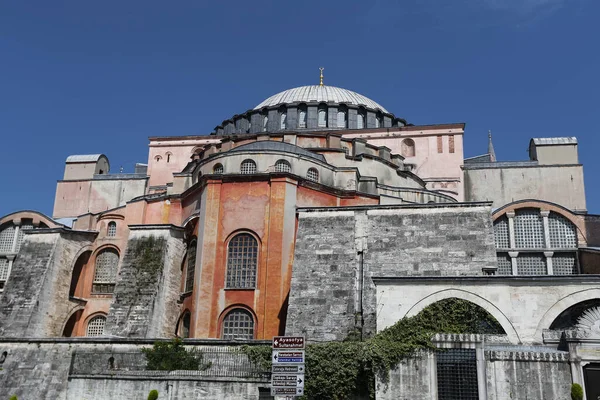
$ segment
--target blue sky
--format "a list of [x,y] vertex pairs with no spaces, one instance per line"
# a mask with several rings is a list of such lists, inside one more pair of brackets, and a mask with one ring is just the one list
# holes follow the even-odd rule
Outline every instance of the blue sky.
[[466,122],[465,157],[485,153],[488,129],[492,130],[499,160],[525,160],[529,138],[549,136],[578,136],[580,161],[585,165],[588,211],[600,214],[598,117],[600,102],[599,0],[486,0],[322,1],[267,2],[251,1],[69,1],[48,1],[3,1],[0,6],[0,187],[4,195],[0,201],[0,216],[21,209],[35,209],[51,215],[56,181],[62,177],[65,158],[71,154],[106,153],[114,171],[132,172],[134,163],[147,161],[148,136],[207,134],[223,120],[255,106],[265,98],[287,88],[318,83],[318,67],[325,66],[325,83],[350,89],[374,99],[396,115],[416,124]]

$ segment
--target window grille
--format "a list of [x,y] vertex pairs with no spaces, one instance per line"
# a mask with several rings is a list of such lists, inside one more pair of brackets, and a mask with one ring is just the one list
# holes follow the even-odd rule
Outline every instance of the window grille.
[[522,254],[517,257],[517,271],[518,275],[546,275],[547,273],[545,258],[543,254],[531,253],[533,254]]
[[577,274],[577,268],[576,257],[574,253],[555,254],[552,258],[553,275],[566,275]]
[[280,114],[280,129],[282,130],[286,129],[287,119],[287,114],[284,112]]
[[323,107],[319,107],[318,114],[318,127],[327,127],[327,110]]
[[110,237],[115,237],[116,235],[116,223],[113,221],[112,221],[108,223],[107,230],[107,236]]
[[283,160],[278,160],[275,165],[275,171],[278,172],[291,172],[291,166],[287,161]]
[[223,174],[224,170],[224,168],[222,164],[216,164],[213,169],[213,173],[216,174]]
[[9,263],[8,259],[4,258],[0,258],[0,281],[5,281],[8,279],[9,267]]
[[86,336],[91,337],[98,337],[104,335],[104,329],[106,321],[106,316],[96,316],[91,319],[88,324],[87,329]]
[[253,160],[244,160],[241,165],[240,170],[241,174],[252,174],[256,173],[257,169],[256,164]]
[[95,267],[95,271],[92,291],[95,293],[112,293],[114,289],[119,259],[118,253],[115,250],[107,249],[100,252],[96,258]]
[[365,117],[364,113],[360,112],[357,115],[357,129],[364,129],[365,123]]
[[246,233],[241,233],[230,240],[228,247],[227,272],[227,277],[226,288],[254,288],[256,284],[256,276],[258,253],[258,244],[255,238],[251,235]]
[[190,244],[188,249],[187,256],[186,278],[185,285],[185,293],[193,290],[194,279],[195,271],[196,258],[197,246],[195,241]]
[[496,248],[510,248],[509,231],[508,218],[505,216],[496,221],[494,224],[494,233]]
[[575,225],[566,218],[558,214],[551,212],[548,219],[550,242],[551,247],[558,248],[577,248],[577,234]]
[[515,239],[516,247],[519,248],[544,248],[545,246],[543,220],[538,210],[517,210],[514,220]]
[[346,128],[346,113],[343,111],[338,111],[337,116],[337,127],[340,128]]
[[307,172],[307,179],[311,181],[318,182],[319,180],[319,175],[318,171],[314,168],[310,168]]
[[436,353],[437,366],[438,400],[478,400],[477,367],[475,349],[449,349]]
[[299,112],[298,121],[298,127],[301,128],[306,128],[306,117],[307,113],[305,108],[301,108]]
[[17,240],[16,252],[19,252],[24,239],[24,231],[34,229],[33,223],[29,222],[27,223],[23,223],[20,227]]
[[496,275],[512,275],[512,266],[511,259],[508,254],[503,253],[499,253],[497,256],[498,267],[497,270]]
[[15,229],[14,225],[10,225],[3,229],[0,233],[0,253],[11,253],[14,239]]
[[252,315],[247,311],[240,309],[235,309],[228,313],[224,319],[223,324],[223,331],[222,338],[227,340],[240,339],[248,340],[254,338],[254,321]]

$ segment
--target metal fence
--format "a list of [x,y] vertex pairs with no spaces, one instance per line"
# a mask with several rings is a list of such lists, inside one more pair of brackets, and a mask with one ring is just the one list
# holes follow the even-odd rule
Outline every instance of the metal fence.
[[205,369],[196,371],[146,371],[146,359],[140,348],[134,352],[130,349],[124,350],[76,350],[73,354],[70,371],[70,375],[135,375],[162,376],[167,375],[190,376],[212,378],[237,378],[270,380],[270,370],[264,369],[250,361],[246,355],[240,352],[240,346],[193,346],[203,352],[203,364],[209,367]]

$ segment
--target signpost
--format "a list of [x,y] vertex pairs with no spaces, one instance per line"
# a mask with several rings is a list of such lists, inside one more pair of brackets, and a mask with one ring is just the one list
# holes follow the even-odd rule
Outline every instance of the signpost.
[[304,389],[305,379],[304,375],[305,371],[305,341],[303,336],[278,336],[273,338],[272,347],[272,369],[271,392],[271,396],[284,396],[279,399],[293,399],[304,394]]

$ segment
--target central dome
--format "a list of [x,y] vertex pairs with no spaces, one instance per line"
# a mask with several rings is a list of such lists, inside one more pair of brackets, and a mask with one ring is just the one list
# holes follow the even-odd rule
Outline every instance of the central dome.
[[371,109],[378,109],[385,113],[389,113],[386,109],[376,102],[358,93],[345,89],[331,86],[321,85],[310,85],[289,89],[276,94],[268,98],[255,107],[254,111],[265,107],[269,107],[281,104],[313,102],[323,102],[344,103],[359,106],[364,106]]

